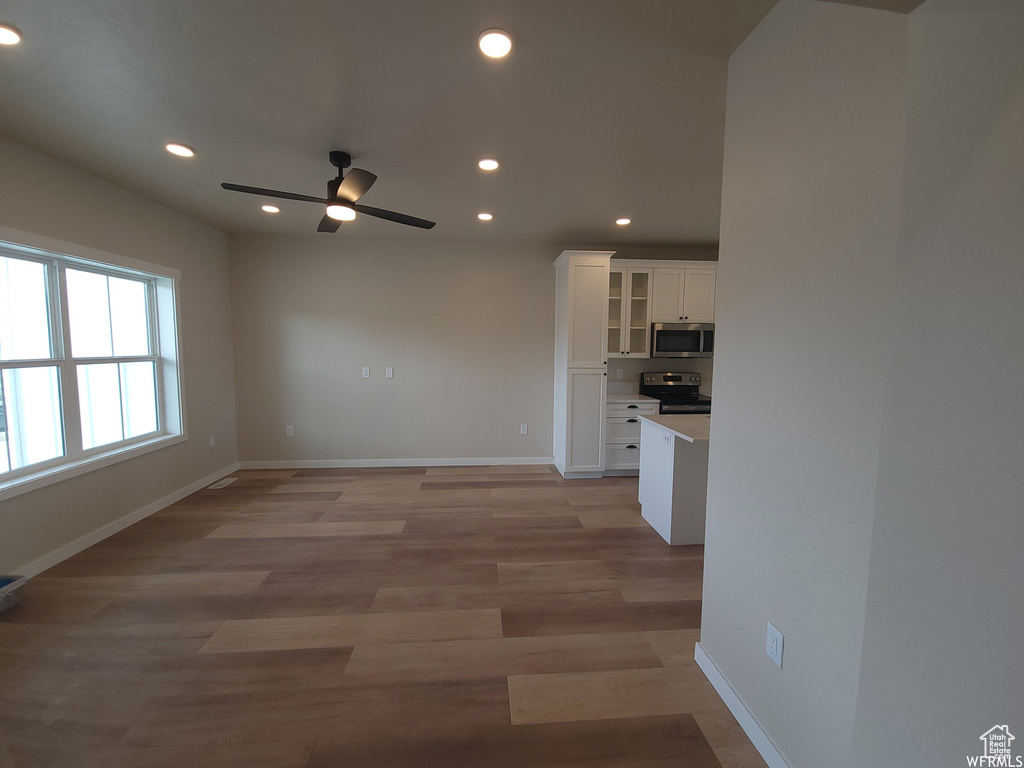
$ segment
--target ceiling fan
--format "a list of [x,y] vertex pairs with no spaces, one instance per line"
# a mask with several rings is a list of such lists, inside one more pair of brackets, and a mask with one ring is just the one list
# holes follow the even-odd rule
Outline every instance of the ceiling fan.
[[329,156],[330,163],[338,169],[337,177],[329,181],[327,198],[323,198],[275,190],[228,183],[220,184],[224,189],[262,196],[318,203],[326,206],[325,214],[317,227],[317,231],[332,233],[337,231],[343,221],[354,220],[356,212],[395,222],[425,229],[435,227],[435,222],[395,212],[356,203],[370,188],[377,178],[375,174],[356,167],[343,176],[343,170],[351,165],[351,155],[342,151],[330,151]]

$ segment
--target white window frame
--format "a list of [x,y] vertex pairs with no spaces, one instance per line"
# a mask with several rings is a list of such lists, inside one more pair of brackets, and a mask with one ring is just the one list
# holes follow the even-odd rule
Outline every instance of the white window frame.
[[[184,376],[179,343],[179,270],[0,226],[0,251],[9,256],[48,263],[48,297],[52,342],[52,357],[41,360],[3,362],[2,367],[58,367],[61,385],[61,414],[65,454],[61,457],[0,474],[0,501],[185,441],[187,437],[182,381]],[[93,358],[72,358],[71,353],[65,271],[68,267],[119,277],[145,280],[151,319],[151,355]],[[132,362],[136,360],[154,361],[156,365],[157,407],[157,431],[83,451],[76,368],[79,364]]]

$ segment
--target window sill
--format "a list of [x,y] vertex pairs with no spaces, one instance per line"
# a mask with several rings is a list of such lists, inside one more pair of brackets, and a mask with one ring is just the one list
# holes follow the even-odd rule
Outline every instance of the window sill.
[[162,449],[187,440],[186,436],[182,434],[161,435],[127,447],[122,447],[106,452],[91,455],[78,461],[48,467],[35,473],[19,476],[6,481],[0,481],[0,501],[14,497],[52,485],[103,468]]

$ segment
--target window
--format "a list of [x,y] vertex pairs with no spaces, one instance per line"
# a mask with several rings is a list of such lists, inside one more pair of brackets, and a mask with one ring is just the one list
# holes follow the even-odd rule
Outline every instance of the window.
[[0,242],[0,489],[74,469],[90,468],[96,462],[110,463],[110,457],[125,458],[183,433],[176,345],[175,272],[152,272]]

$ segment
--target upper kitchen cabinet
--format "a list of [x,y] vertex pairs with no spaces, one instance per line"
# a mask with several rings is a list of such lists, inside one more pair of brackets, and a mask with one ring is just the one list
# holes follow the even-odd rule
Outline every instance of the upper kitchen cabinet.
[[[556,262],[556,356],[567,368],[584,368],[604,366],[606,362],[606,342],[610,252],[584,251],[565,251]],[[558,345],[565,345],[563,350]]]
[[612,266],[609,274],[607,330],[607,357],[649,357],[649,339],[651,319],[650,301],[653,270],[649,268],[625,268]]
[[714,323],[716,269],[692,268],[685,269],[675,268],[654,268],[653,273],[653,282],[651,306],[651,323],[658,323]]

